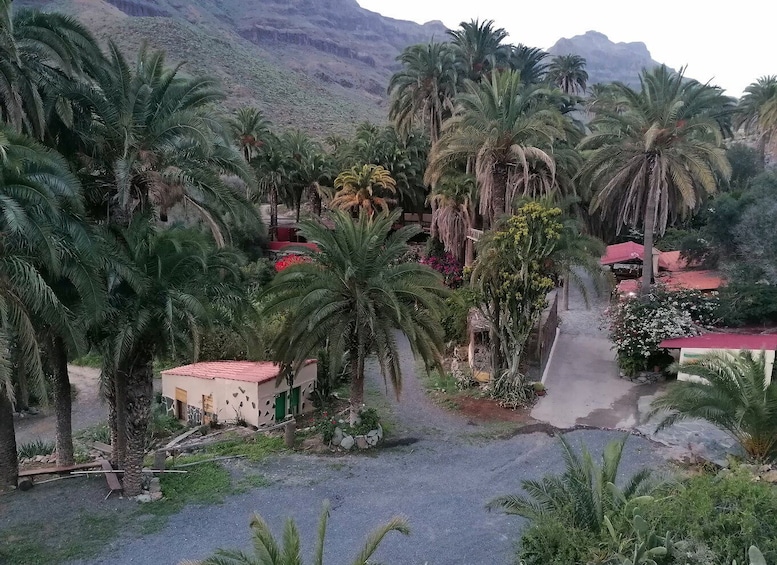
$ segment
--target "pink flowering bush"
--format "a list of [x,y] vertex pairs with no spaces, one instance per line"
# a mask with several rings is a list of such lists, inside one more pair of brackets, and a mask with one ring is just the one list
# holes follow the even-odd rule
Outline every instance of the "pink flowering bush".
[[664,339],[699,335],[705,327],[714,324],[719,304],[716,297],[708,297],[697,291],[688,290],[670,291],[660,286],[655,286],[650,294],[643,297],[635,296],[622,299],[605,311],[604,321],[617,354],[619,366],[626,374],[632,375],[640,371],[649,370],[655,365],[660,365],[662,358],[666,358],[666,352],[658,347]]
[[459,288],[463,283],[463,267],[455,258],[452,254],[445,252],[440,255],[430,255],[425,258],[421,259],[420,263],[427,265],[438,272],[443,276],[445,284],[450,288]]

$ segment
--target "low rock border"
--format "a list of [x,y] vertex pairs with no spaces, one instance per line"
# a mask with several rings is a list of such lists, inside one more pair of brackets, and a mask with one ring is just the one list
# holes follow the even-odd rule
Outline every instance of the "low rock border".
[[348,451],[356,449],[361,450],[375,448],[383,439],[384,435],[382,426],[379,424],[377,428],[369,431],[366,435],[352,435],[348,434],[339,426],[335,428],[332,439],[330,441],[330,447],[339,448]]

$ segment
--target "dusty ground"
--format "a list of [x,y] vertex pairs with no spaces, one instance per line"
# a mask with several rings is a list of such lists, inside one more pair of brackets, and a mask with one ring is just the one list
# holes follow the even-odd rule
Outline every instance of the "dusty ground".
[[[107,417],[107,405],[99,393],[99,380],[100,370],[95,368],[74,366],[70,365],[69,370],[70,379],[77,392],[73,403],[72,422],[74,432],[106,421]],[[16,440],[18,445],[39,439],[54,443],[56,422],[53,412],[53,407],[49,406],[43,409],[40,414],[33,416],[26,416],[15,419]]]

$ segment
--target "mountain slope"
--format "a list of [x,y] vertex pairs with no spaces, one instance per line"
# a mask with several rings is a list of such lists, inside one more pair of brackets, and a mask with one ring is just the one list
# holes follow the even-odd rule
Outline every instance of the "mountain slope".
[[422,25],[387,18],[359,7],[355,0],[147,0],[17,0],[16,6],[62,11],[78,17],[102,40],[114,39],[132,58],[143,43],[167,51],[170,62],[184,62],[183,72],[209,74],[220,78],[227,92],[229,107],[251,104],[261,108],[277,126],[297,127],[318,136],[351,132],[355,123],[366,120],[380,122],[386,119],[386,85],[396,66],[396,57],[405,46],[444,35],[445,27],[438,23]]
[[653,60],[645,44],[641,42],[619,43],[614,43],[604,34],[594,31],[589,31],[584,34],[568,38],[562,38],[547,51],[553,55],[576,54],[586,58],[586,69],[589,75],[589,84],[603,83],[619,81],[633,87],[639,87],[639,74],[643,68],[651,68],[661,64]]

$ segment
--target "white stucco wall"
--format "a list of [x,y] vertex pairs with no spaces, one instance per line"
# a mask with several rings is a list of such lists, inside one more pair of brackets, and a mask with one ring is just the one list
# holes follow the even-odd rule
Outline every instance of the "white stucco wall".
[[[288,410],[291,393],[285,379],[276,385],[275,380],[262,383],[249,382],[218,378],[209,379],[196,377],[162,374],[162,396],[171,399],[174,406],[176,397],[176,388],[186,392],[187,404],[202,409],[202,397],[212,395],[213,399],[212,406],[219,422],[233,422],[241,417],[247,424],[255,426],[270,425],[275,424],[275,401],[283,391],[287,393],[285,414]],[[295,376],[293,385],[300,388],[300,414],[313,410],[311,396],[315,386],[317,374],[317,362],[311,362],[301,368]]]
[[[680,352],[680,363],[691,363],[708,354],[715,352],[723,352],[734,356],[740,353],[740,349],[709,349],[687,348],[682,348]],[[771,377],[773,369],[775,357],[775,351],[765,351],[765,369],[767,384],[771,382]],[[704,382],[704,379],[686,373],[678,372],[678,380],[696,382]],[[757,355],[759,352],[755,352]]]

